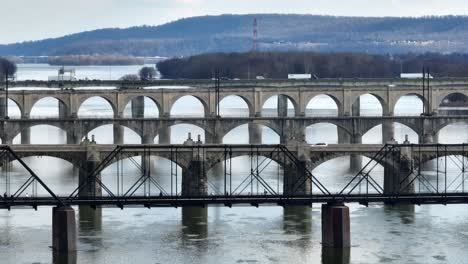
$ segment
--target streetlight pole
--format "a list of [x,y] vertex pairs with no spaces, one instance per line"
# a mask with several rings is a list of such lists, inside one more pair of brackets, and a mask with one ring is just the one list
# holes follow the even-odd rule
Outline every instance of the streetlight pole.
[[3,118],[8,119],[9,119],[8,114],[8,96],[9,76],[9,72],[8,68],[6,69],[5,70],[5,117]]

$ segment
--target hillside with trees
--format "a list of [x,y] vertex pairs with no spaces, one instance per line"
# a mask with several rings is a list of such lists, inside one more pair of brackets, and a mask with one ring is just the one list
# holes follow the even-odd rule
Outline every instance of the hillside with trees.
[[371,55],[363,53],[326,53],[304,52],[250,52],[248,53],[216,53],[199,55],[185,58],[176,58],[160,62],[156,65],[163,78],[174,79],[184,78],[191,79],[209,79],[213,77],[215,70],[219,70],[222,77],[233,79],[253,79],[259,76],[275,79],[286,79],[289,73],[309,73],[318,78],[391,78],[398,77],[401,72],[412,73],[421,71],[423,66],[429,68],[434,77],[468,77],[468,55],[462,54],[453,54],[447,55],[431,53],[421,54],[410,54],[393,56],[385,55]]
[[33,56],[45,55],[50,56],[104,54],[115,54],[137,56],[162,56],[166,57],[183,56],[217,52],[247,52],[252,48],[252,22],[255,17],[258,21],[258,42],[260,51],[362,52],[372,54],[421,53],[430,52],[453,53],[468,53],[468,17],[457,16],[407,18],[385,17],[344,17],[305,15],[253,14],[251,15],[229,15],[194,17],[179,20],[159,26],[145,26],[122,29],[115,28],[103,29],[68,35],[64,37],[4,45],[0,45],[0,55]]

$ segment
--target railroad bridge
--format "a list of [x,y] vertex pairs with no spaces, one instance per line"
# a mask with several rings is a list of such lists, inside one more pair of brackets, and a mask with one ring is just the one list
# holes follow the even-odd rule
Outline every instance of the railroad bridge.
[[[142,138],[142,143],[150,145],[159,134],[159,143],[170,144],[170,127],[177,124],[191,124],[201,127],[205,132],[207,143],[221,144],[225,135],[238,126],[249,124],[250,143],[261,144],[259,126],[267,126],[280,136],[280,143],[285,144],[291,139],[302,140],[306,127],[319,123],[329,123],[337,126],[340,143],[361,143],[363,134],[378,125],[382,125],[382,141],[386,142],[394,138],[393,127],[394,123],[400,123],[409,127],[418,135],[420,144],[437,142],[437,132],[448,124],[466,120],[467,116],[452,116],[438,115],[439,107],[446,97],[455,94],[468,96],[468,79],[434,79],[431,83],[431,92],[423,94],[419,80],[385,79],[352,79],[346,80],[295,81],[285,80],[243,81],[228,81],[222,84],[218,96],[212,86],[212,82],[203,80],[134,82],[110,81],[87,81],[65,82],[20,81],[12,83],[8,97],[17,105],[21,113],[19,119],[1,119],[0,136],[4,143],[11,144],[14,138],[21,132],[22,144],[30,143],[30,127],[37,125],[52,125],[67,131],[67,144],[77,144],[93,129],[106,124],[114,124],[114,144],[123,144],[123,127],[129,127]],[[106,118],[80,118],[78,114],[81,104],[91,97],[100,97],[106,100],[112,108],[114,116]],[[171,110],[178,99],[188,95],[197,98],[204,107],[204,116],[195,118],[171,116]],[[395,106],[399,99],[407,95],[416,95],[423,101],[427,116],[394,116]],[[320,95],[326,95],[332,98],[338,109],[338,116],[311,116],[307,114],[307,106],[312,99]],[[245,102],[248,108],[248,115],[233,117],[218,116],[218,102],[229,96],[237,96]],[[37,102],[49,97],[59,100],[59,115],[55,118],[44,118],[36,119],[31,116],[31,111]],[[380,102],[382,109],[382,116],[360,116],[360,96],[370,94]],[[265,116],[262,112],[265,102],[273,96],[278,96],[277,116]],[[145,116],[143,111],[146,97],[152,100],[158,109],[158,116]],[[5,97],[4,93],[0,97],[0,117],[5,117]],[[131,117],[124,117],[124,109],[131,105],[132,113]],[[294,113],[288,113],[288,104],[294,106]]]

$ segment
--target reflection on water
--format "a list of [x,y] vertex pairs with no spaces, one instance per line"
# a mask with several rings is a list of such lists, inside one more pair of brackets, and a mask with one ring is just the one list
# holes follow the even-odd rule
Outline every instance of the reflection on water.
[[333,248],[323,247],[322,250],[322,264],[348,264],[350,263],[351,249],[349,248],[340,249],[338,248]]

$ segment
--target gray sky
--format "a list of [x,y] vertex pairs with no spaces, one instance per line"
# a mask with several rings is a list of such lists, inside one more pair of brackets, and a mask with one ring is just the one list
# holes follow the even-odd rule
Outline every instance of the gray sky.
[[442,15],[452,14],[457,15],[468,15],[468,1],[464,0],[73,0],[2,0],[1,6],[3,23],[8,26],[0,26],[0,43],[7,43],[61,36],[72,33],[107,27],[126,27],[140,25],[157,25],[181,18],[202,15],[261,13],[291,13],[341,15],[356,16],[409,16]]

